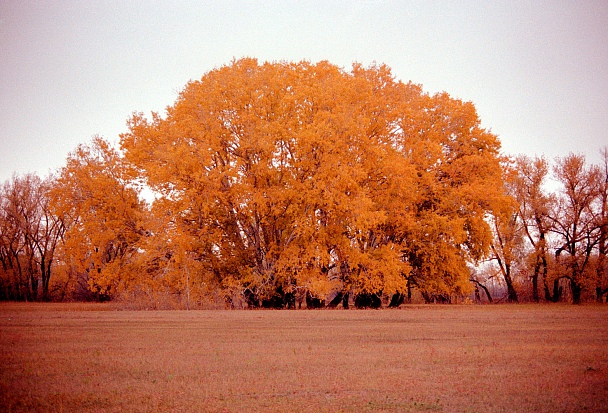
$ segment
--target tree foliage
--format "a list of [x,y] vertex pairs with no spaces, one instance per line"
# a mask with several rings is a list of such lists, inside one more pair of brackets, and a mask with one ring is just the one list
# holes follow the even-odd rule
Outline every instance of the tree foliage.
[[[546,159],[521,157],[511,160],[501,155],[498,137],[482,128],[474,105],[441,93],[430,96],[419,85],[397,81],[387,66],[354,64],[349,71],[326,62],[262,63],[248,57],[208,72],[200,80],[189,82],[164,114],[133,113],[117,150],[100,136],[73,151],[56,177],[44,181],[32,174],[5,183],[0,192],[0,277],[3,299],[109,299],[126,296],[163,294],[188,308],[212,301],[233,306],[293,308],[305,301],[309,308],[354,304],[358,307],[400,306],[416,290],[426,302],[448,302],[482,287],[488,299],[502,300],[489,283],[504,285],[507,301],[519,301],[527,285],[531,285],[531,300],[540,301],[539,286],[542,280],[546,300],[559,301],[567,286],[575,303],[594,288],[597,301],[606,296],[607,167],[587,166],[583,157],[574,154],[557,160],[552,172],[563,189],[553,194],[545,187],[552,171]],[[484,279],[480,265],[489,260],[493,266]],[[143,202],[143,190],[151,194]]]

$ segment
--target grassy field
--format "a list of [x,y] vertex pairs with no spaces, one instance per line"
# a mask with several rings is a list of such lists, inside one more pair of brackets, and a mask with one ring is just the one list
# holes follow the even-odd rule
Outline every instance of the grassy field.
[[533,305],[461,306],[406,306],[398,310],[258,311],[113,311],[106,305],[58,304],[0,304],[0,411],[167,412],[268,412],[561,412],[608,411],[608,306],[537,306]]

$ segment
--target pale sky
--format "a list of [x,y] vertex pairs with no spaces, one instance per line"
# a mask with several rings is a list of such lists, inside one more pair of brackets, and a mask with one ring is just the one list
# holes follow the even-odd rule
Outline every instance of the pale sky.
[[255,57],[262,61],[328,61],[348,69],[355,60],[367,66],[373,62],[388,64],[396,78],[420,84],[430,93],[445,91],[454,97],[475,103],[483,126],[499,136],[506,154],[546,155],[549,159],[573,152],[586,154],[591,162],[599,162],[599,149],[608,144],[608,2],[585,0],[562,1],[392,1],[388,0],[316,1],[54,1],[0,0],[0,183],[17,173],[36,172],[43,176],[64,165],[68,153],[98,134],[115,143],[132,112],[165,111],[189,79],[200,79],[206,72],[241,57]]

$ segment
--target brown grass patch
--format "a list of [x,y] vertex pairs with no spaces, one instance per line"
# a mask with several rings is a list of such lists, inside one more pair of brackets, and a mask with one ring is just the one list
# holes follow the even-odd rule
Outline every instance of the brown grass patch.
[[608,411],[608,306],[407,306],[399,310],[363,311],[101,311],[112,307],[96,304],[0,304],[0,411],[162,412],[167,411],[237,412],[271,411],[343,412],[501,412]]

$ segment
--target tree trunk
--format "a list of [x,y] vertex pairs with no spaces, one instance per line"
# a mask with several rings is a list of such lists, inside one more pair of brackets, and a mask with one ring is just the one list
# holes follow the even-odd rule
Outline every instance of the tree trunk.
[[510,270],[512,266],[508,263],[503,261],[501,257],[496,248],[493,244],[491,247],[494,252],[495,258],[497,261],[502,274],[508,289],[508,299],[507,297],[508,302],[518,302],[517,294],[513,286]]
[[540,261],[537,257],[537,261],[534,267],[534,271],[532,277],[532,297],[534,302],[539,302],[538,283],[538,281],[540,269],[541,263],[540,265]]
[[545,300],[548,302],[554,302],[553,296],[552,296],[549,288],[545,281],[543,284],[544,288],[545,296]]
[[243,294],[248,307],[251,308],[259,308],[260,306],[260,301],[257,295],[250,289],[248,288],[244,290]]
[[360,293],[355,298],[355,306],[360,309],[370,308],[377,309],[381,307],[381,299],[377,294],[373,293]]
[[543,271],[542,272],[543,282],[546,289],[546,281],[548,274],[548,268],[546,256],[543,252],[541,259]]
[[605,277],[606,263],[605,264],[606,256],[606,230],[605,228],[608,224],[604,224],[601,228],[601,232],[600,239],[598,245],[598,257],[596,271],[596,299],[598,303],[603,303],[603,281]]
[[510,276],[510,271],[507,271],[504,275],[505,281],[507,285],[508,293],[508,301],[517,303],[518,302],[518,298],[517,293],[514,288],[512,280]]
[[328,303],[327,307],[330,308],[335,308],[339,305],[343,303],[344,295],[345,295],[344,292],[340,292]]
[[553,292],[552,294],[551,290],[546,282],[546,280],[544,280],[544,285],[545,297],[546,301],[556,303],[560,300],[562,292],[562,288],[559,285],[560,279],[562,278],[558,278],[553,281]]
[[30,269],[30,297],[31,301],[37,301],[38,299],[38,285],[39,281],[37,277],[36,276],[35,272]]
[[42,281],[42,301],[49,301],[49,283],[51,272],[51,262],[45,263],[44,255],[42,256],[40,265]]
[[405,300],[405,295],[397,292],[398,293],[393,294],[390,303],[388,307],[391,308],[396,308],[400,306]]
[[604,303],[604,295],[606,292],[600,287],[602,286],[598,286],[597,288],[596,286],[596,299],[597,303]]
[[571,288],[572,292],[573,304],[580,304],[581,302],[582,285],[581,285],[573,280],[571,280]]
[[310,309],[319,309],[325,307],[325,300],[323,300],[319,298],[314,296],[308,291],[306,295],[306,300],[307,308]]
[[481,287],[484,291],[489,302],[490,303],[494,302],[493,301],[493,299],[487,287],[483,284],[476,280],[471,278],[470,281],[474,282],[477,285],[475,286]]

